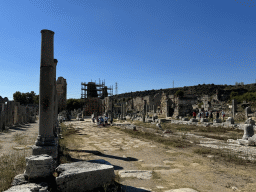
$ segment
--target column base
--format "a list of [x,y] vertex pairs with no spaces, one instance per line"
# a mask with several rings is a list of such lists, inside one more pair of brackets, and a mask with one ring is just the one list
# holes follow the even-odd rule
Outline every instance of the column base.
[[32,155],[39,155],[46,154],[52,156],[52,158],[56,160],[58,156],[58,145],[50,146],[39,146],[33,145],[32,148]]
[[45,137],[44,137],[40,135],[38,135],[35,145],[38,146],[55,146],[56,144],[55,140],[55,136]]

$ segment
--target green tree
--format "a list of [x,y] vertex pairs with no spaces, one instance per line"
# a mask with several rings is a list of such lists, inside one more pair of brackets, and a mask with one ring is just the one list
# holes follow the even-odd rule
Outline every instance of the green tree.
[[29,92],[31,93],[27,92],[28,93],[22,93],[18,91],[17,91],[13,94],[13,97],[14,101],[19,102],[20,102],[21,105],[34,104],[39,104],[39,95],[36,95],[34,91]]
[[67,109],[68,111],[80,108],[84,107],[83,106],[84,101],[81,99],[67,99]]
[[178,97],[183,97],[184,96],[184,92],[181,90],[179,90],[174,94]]
[[232,91],[230,95],[231,100],[232,99],[237,96],[238,96],[238,92]]

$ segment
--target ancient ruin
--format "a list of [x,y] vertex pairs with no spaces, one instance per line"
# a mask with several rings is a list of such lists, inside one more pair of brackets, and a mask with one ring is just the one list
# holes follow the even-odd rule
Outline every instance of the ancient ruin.
[[[95,162],[82,162],[70,163],[58,165],[58,139],[59,134],[56,133],[58,123],[56,123],[58,102],[57,98],[62,98],[57,96],[58,92],[57,88],[59,84],[66,86],[66,81],[62,78],[57,79],[61,82],[56,85],[56,69],[57,61],[54,57],[53,52],[53,40],[54,32],[49,30],[42,30],[41,33],[42,37],[41,46],[40,82],[39,105],[39,134],[35,144],[32,148],[32,156],[26,158],[26,169],[23,175],[18,175],[14,178],[13,185],[14,186],[6,191],[48,191],[48,183],[56,183],[57,189],[60,191],[69,191],[74,190],[80,192],[93,189],[102,186],[104,184],[112,182],[115,175],[113,165],[105,165]],[[6,103],[9,105],[1,105],[1,123],[3,118],[2,128],[9,124],[15,119],[7,115],[9,113],[14,115],[14,103]],[[25,109],[22,121],[27,121],[26,111],[29,111],[29,108],[21,108]],[[66,99],[66,89],[60,95]],[[56,170],[56,178],[52,176]],[[10,110],[6,109],[8,107],[13,110],[12,114]]]

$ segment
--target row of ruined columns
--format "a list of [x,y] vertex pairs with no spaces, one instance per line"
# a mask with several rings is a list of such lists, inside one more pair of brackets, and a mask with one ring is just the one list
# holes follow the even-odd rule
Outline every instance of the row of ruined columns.
[[35,122],[36,118],[36,107],[34,106],[23,106],[18,102],[12,101],[8,101],[5,103],[0,103],[0,132],[8,128],[6,127],[11,127],[15,125],[22,124],[31,123]]

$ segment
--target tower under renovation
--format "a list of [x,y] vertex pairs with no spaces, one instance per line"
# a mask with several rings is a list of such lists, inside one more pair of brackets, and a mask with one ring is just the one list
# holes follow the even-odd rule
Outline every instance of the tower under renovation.
[[[81,99],[84,99],[84,104],[85,102],[84,109],[84,115],[90,115],[93,113],[97,113],[101,114],[104,109],[103,110],[102,99],[106,98],[104,97],[112,96],[113,94],[113,89],[112,85],[109,89],[105,84],[105,80],[101,82],[99,78],[99,84],[97,84],[95,80],[95,82],[87,82],[89,83],[82,82],[81,85]],[[110,90],[109,92],[107,91]]]

